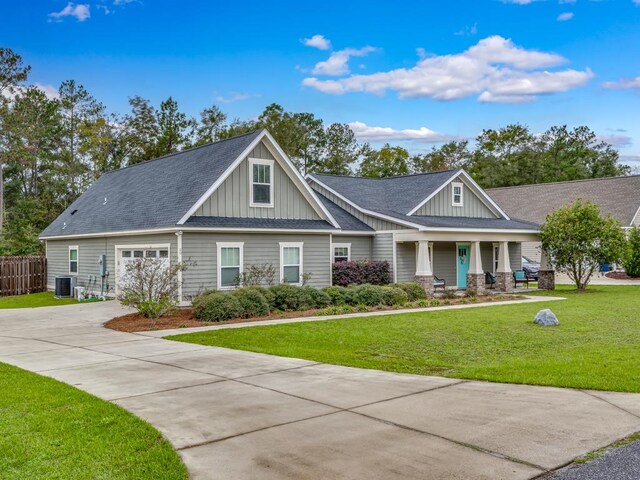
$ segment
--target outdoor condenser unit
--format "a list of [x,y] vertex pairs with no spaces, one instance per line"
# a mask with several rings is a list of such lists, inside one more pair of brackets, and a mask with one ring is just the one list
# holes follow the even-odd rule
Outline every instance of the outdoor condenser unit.
[[61,276],[55,278],[55,297],[60,298],[72,298],[73,296],[74,289],[76,285],[77,277],[73,276]]

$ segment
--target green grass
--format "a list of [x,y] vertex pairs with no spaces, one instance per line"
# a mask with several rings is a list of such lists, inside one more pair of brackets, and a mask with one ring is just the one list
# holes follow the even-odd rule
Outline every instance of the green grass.
[[[640,391],[640,288],[633,286],[593,286],[585,293],[577,293],[567,286],[547,294],[566,296],[567,300],[544,303],[499,306],[289,324],[203,332],[169,337],[174,340],[246,350],[341,365],[409,373],[491,381],[632,392]],[[542,308],[551,308],[561,321],[559,327],[541,327],[532,322],[535,313]]]
[[16,296],[0,297],[0,309],[25,308],[42,307],[49,306],[73,304],[78,303],[76,299],[70,298],[58,299],[54,298],[53,292],[41,292]]
[[0,479],[66,479],[116,479],[187,479],[187,472],[178,455],[164,438],[153,427],[117,406],[51,379],[0,363]]

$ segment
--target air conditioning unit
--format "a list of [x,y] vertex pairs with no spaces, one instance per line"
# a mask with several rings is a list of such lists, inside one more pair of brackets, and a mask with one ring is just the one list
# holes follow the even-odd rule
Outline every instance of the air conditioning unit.
[[77,276],[61,276],[55,278],[55,297],[60,298],[72,298],[77,281]]

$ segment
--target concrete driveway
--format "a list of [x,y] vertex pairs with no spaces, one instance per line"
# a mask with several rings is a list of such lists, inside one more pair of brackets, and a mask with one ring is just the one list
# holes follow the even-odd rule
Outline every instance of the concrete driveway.
[[180,452],[193,477],[200,479],[426,479],[526,479],[543,475],[577,457],[640,430],[640,395],[500,384],[388,373],[321,364],[307,361],[174,342],[104,329],[100,324],[124,311],[114,302],[22,310],[0,310],[0,361],[49,376],[118,404],[155,425]]

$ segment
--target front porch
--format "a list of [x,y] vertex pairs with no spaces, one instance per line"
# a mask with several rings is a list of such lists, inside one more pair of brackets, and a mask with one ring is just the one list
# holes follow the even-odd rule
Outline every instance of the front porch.
[[[488,233],[427,233],[399,233],[394,236],[395,248],[394,276],[397,282],[414,281],[421,283],[429,295],[442,288],[460,290],[474,290],[478,295],[493,292],[512,292],[517,290],[513,273],[522,270],[522,242],[531,240],[534,236],[530,234],[508,234],[492,235]],[[547,267],[546,259],[543,255],[540,271],[539,289],[554,289],[554,272]],[[490,278],[494,279],[495,283],[487,282]]]

